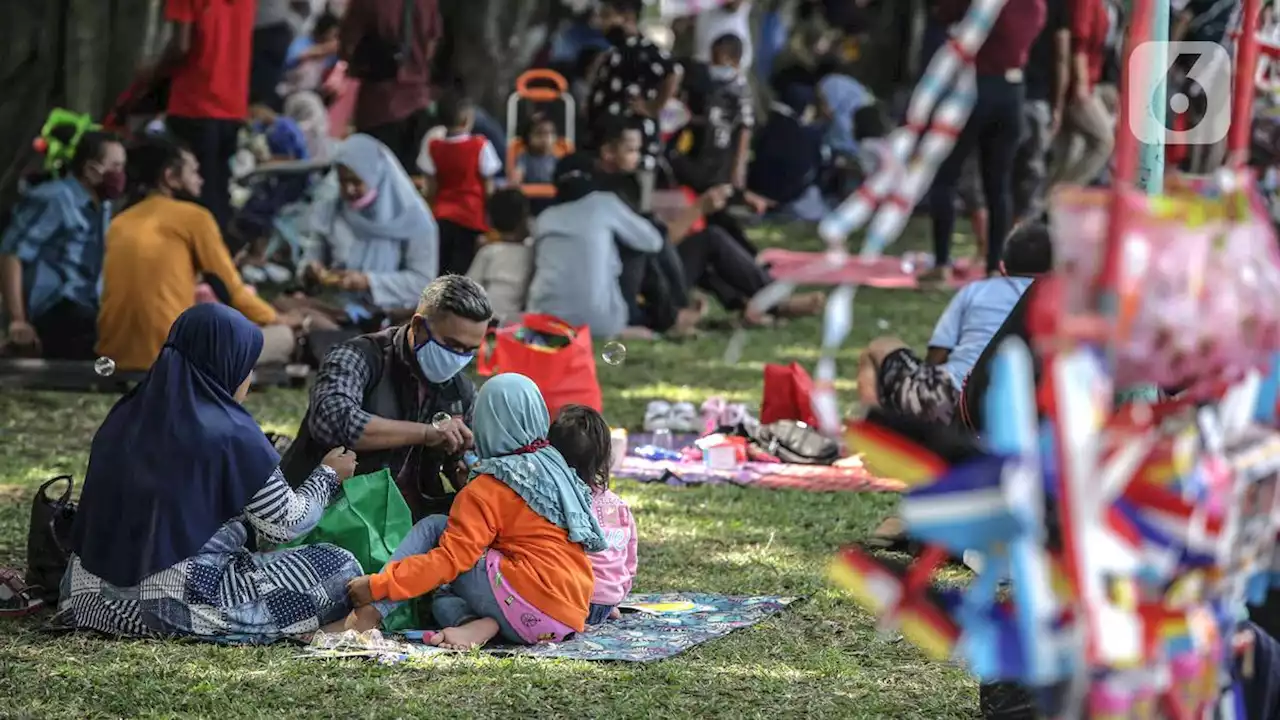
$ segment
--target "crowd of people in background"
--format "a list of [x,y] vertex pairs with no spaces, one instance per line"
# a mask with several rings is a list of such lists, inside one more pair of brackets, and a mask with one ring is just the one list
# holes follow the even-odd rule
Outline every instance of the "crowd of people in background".
[[[645,33],[641,0],[602,0],[555,32],[543,63],[562,72],[580,113],[570,124],[557,102],[524,102],[517,127],[504,128],[454,80],[433,77],[447,33],[435,0],[333,0],[214,3],[166,0],[169,42],[139,79],[137,97],[163,89],[163,113],[133,117],[120,133],[86,132],[62,177],[29,188],[0,241],[0,278],[11,352],[80,360],[104,354],[128,371],[149,368],[178,314],[200,300],[236,307],[267,333],[262,363],[287,362],[305,333],[372,330],[408,318],[423,286],[438,275],[469,273],[498,299],[501,322],[516,322],[524,310],[554,314],[601,337],[682,336],[697,332],[712,298],[748,326],[820,311],[821,294],[800,295],[765,316],[747,301],[772,280],[744,229],[760,215],[817,221],[873,171],[909,84],[878,94],[859,79],[858,44],[868,3],[799,2],[784,46],[768,48],[756,30],[751,0],[730,0],[675,23],[675,43]],[[950,253],[959,209],[971,220],[976,243],[976,274],[998,275],[1004,239],[1014,226],[1043,214],[1051,184],[1105,182],[1113,142],[1123,9],[1117,0],[1010,0],[976,59],[978,94],[973,113],[922,206],[932,218],[934,261],[922,281],[948,280],[959,266]],[[1222,40],[1231,20],[1230,3],[1187,1],[1175,7],[1174,38]],[[922,67],[969,5],[963,0],[932,0],[915,67]]]

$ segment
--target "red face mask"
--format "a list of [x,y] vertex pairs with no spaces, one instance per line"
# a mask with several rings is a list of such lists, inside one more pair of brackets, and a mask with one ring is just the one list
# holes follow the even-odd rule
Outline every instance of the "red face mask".
[[120,198],[124,193],[126,186],[126,176],[124,171],[120,170],[109,170],[103,172],[98,188],[99,195],[105,200],[112,200]]

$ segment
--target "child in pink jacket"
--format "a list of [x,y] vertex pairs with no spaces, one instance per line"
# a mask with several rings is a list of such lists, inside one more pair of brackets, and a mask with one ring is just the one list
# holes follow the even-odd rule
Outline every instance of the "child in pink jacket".
[[601,415],[591,408],[580,405],[567,405],[561,409],[548,434],[548,440],[564,457],[567,463],[592,490],[592,509],[608,543],[607,550],[588,554],[592,564],[595,583],[587,625],[595,625],[620,616],[616,606],[624,600],[632,586],[637,569],[637,531],[630,509],[626,502],[608,488],[612,447],[609,427]]

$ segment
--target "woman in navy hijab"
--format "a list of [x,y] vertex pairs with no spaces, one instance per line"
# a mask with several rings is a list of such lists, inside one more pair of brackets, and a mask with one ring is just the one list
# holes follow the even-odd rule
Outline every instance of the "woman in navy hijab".
[[346,583],[363,572],[351,553],[328,544],[256,554],[245,549],[251,527],[262,543],[284,543],[313,529],[332,496],[353,471],[356,456],[342,448],[330,452],[297,492],[290,489],[278,468],[279,456],[241,403],[248,391],[250,373],[263,347],[262,331],[233,308],[214,303],[192,306],[175,321],[165,345],[145,379],[114,406],[93,440],[83,491],[73,530],[72,557],[62,584],[57,625],[131,636],[229,636],[264,641],[314,630],[347,614]]

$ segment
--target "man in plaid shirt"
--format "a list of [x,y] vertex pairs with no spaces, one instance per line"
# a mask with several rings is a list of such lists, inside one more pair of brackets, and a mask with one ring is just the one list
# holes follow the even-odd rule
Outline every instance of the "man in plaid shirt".
[[475,390],[470,379],[462,371],[472,360],[483,341],[493,313],[484,289],[466,276],[446,275],[428,284],[411,322],[336,345],[324,358],[311,391],[311,402],[296,439],[281,465],[290,484],[303,482],[328,448],[340,446],[355,450],[359,456],[358,475],[389,468],[416,518],[447,510],[453,492],[462,486],[458,473],[464,452],[472,446],[471,423]]

